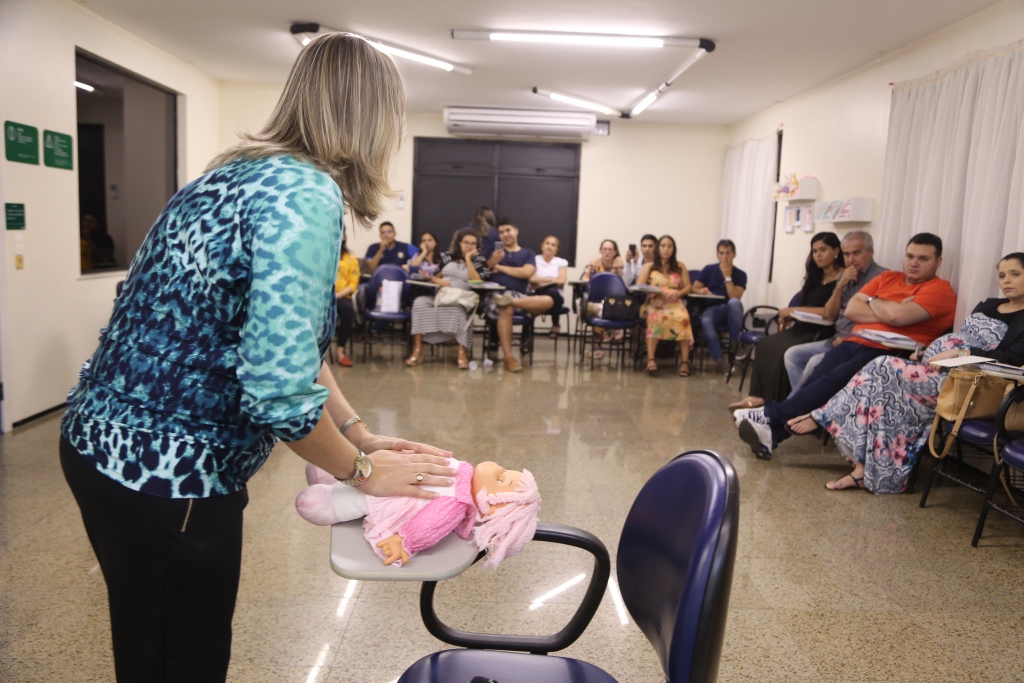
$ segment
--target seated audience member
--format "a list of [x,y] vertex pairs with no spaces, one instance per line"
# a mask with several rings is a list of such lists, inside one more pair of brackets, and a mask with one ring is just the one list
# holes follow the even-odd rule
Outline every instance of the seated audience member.
[[627,249],[622,277],[627,286],[632,285],[637,281],[640,273],[645,265],[653,262],[656,246],[657,248],[658,240],[653,234],[644,234],[640,241],[640,253],[636,254],[634,249]]
[[[434,291],[415,298],[412,308],[411,332],[414,346],[411,356],[405,361],[407,366],[417,366],[423,361],[423,341],[432,344],[440,344],[455,338],[458,344],[458,367],[462,370],[469,368],[468,358],[472,348],[472,331],[468,312],[458,305],[435,306]],[[431,277],[431,281],[442,287],[453,287],[464,290],[470,290],[469,280],[481,280],[490,274],[485,261],[479,254],[479,239],[473,231],[465,229],[456,232],[450,251],[442,254],[440,258],[440,272]]]
[[[855,323],[845,316],[845,309],[850,300],[862,287],[879,274],[887,269],[873,261],[873,239],[866,231],[853,231],[845,234],[842,240],[843,257],[846,265],[826,306],[825,318],[832,319],[836,315],[835,335],[831,338],[797,345],[786,350],[784,358],[786,371],[793,392],[798,390],[806,381],[810,374],[827,351],[842,342],[851,333]],[[762,402],[754,404],[743,407],[758,407]]]
[[567,280],[568,261],[557,256],[560,248],[560,241],[556,236],[550,235],[543,240],[541,247],[541,253],[537,255],[535,261],[536,271],[530,279],[530,285],[533,290],[533,294],[552,297],[553,303],[551,309],[547,312],[552,318],[552,326],[548,336],[556,339],[560,331],[560,310],[564,303],[563,288]]
[[113,238],[109,234],[103,222],[94,214],[86,212],[80,218],[80,234],[82,261],[82,270],[86,271],[98,268],[116,267],[118,265],[114,256],[115,246]]
[[717,245],[718,263],[705,266],[693,284],[693,294],[714,294],[725,297],[727,302],[709,307],[702,313],[701,322],[705,340],[713,358],[723,373],[728,370],[728,363],[723,356],[719,338],[719,331],[729,331],[729,345],[736,346],[742,329],[743,306],[740,300],[748,282],[746,273],[732,264],[737,254],[735,244],[731,240],[723,239]]
[[420,239],[419,252],[403,267],[408,271],[413,273],[417,272],[427,277],[432,277],[437,273],[440,263],[440,255],[437,248],[437,238],[430,232],[424,232]]
[[679,343],[681,358],[678,374],[682,378],[690,375],[690,352],[693,335],[689,315],[684,300],[691,288],[689,273],[684,263],[677,261],[675,240],[667,235],[660,238],[652,263],[646,264],[641,271],[638,284],[648,284],[661,288],[661,293],[649,293],[640,314],[646,319],[647,373],[653,376],[657,371],[655,352],[659,341],[675,341]]
[[419,250],[415,247],[406,243],[395,241],[396,232],[392,222],[384,221],[379,226],[381,242],[370,245],[366,252],[366,272],[371,275],[380,264],[390,264],[405,266],[410,258],[417,254]]
[[619,252],[617,244],[614,240],[606,239],[600,244],[600,255],[594,259],[585,267],[583,275],[581,279],[585,281],[590,279],[593,274],[603,272],[611,272],[621,277],[623,273],[624,263]]
[[798,321],[793,316],[794,311],[816,314],[828,320],[835,320],[827,315],[826,305],[837,285],[837,281],[845,265],[840,248],[840,240],[833,232],[821,232],[811,238],[811,249],[805,264],[805,277],[800,296],[801,306],[781,308],[778,315],[781,331],[766,337],[756,344],[751,376],[751,395],[742,401],[729,405],[730,410],[762,406],[765,399],[781,400],[791,392],[785,372],[783,360],[785,352],[792,346],[811,340],[816,336],[832,329],[812,323]]
[[352,331],[355,314],[353,298],[359,283],[359,272],[360,268],[358,260],[347,248],[347,240],[343,239],[335,284],[335,292],[337,316],[337,323],[335,335],[337,349],[336,354],[336,359],[340,366],[352,367],[352,360],[345,354],[345,348]]
[[481,254],[485,259],[489,259],[495,248],[495,244],[500,241],[495,214],[491,208],[484,206],[477,209],[472,222],[465,226],[465,229],[469,229],[476,234],[480,242],[480,250]]
[[942,243],[940,238],[930,233],[919,233],[911,238],[906,248],[903,271],[887,271],[876,277],[851,299],[845,314],[856,323],[852,335],[827,352],[804,386],[781,402],[768,400],[762,408],[736,410],[734,414],[740,436],[760,459],[769,459],[774,448],[789,435],[787,422],[823,405],[872,359],[891,352],[882,345],[857,336],[860,331],[884,331],[905,335],[924,347],[953,325],[957,296],[948,282],[935,276],[941,262]]
[[518,243],[518,229],[509,218],[502,218],[498,228],[503,248],[495,250],[487,264],[491,271],[490,281],[504,286],[507,290],[489,295],[485,308],[485,314],[488,319],[495,320],[499,339],[504,355],[504,368],[510,372],[521,372],[522,366],[512,354],[511,342],[513,331],[513,310],[517,308],[533,315],[540,315],[552,308],[553,298],[545,295],[531,296],[527,294],[530,279],[536,272],[536,255],[533,250],[520,247]]
[[1007,299],[987,299],[978,304],[956,332],[938,337],[922,354],[921,363],[890,356],[874,358],[822,407],[789,422],[795,433],[807,433],[821,425],[833,436],[842,456],[853,465],[853,472],[826,484],[828,490],[864,488],[875,493],[896,493],[905,490],[910,473],[926,444],[935,413],[936,398],[949,369],[928,365],[931,361],[976,354],[1015,366],[1024,365],[1024,253],[1012,253],[1002,259],[997,266],[999,285]]

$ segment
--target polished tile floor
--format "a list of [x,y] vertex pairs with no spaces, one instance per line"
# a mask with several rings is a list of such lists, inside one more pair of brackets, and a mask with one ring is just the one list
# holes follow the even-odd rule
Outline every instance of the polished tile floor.
[[[545,338],[533,367],[513,376],[496,366],[458,373],[452,352],[410,370],[386,349],[371,362],[337,372],[343,390],[374,430],[445,446],[471,462],[489,459],[535,472],[544,498],[542,520],[580,526],[598,535],[614,554],[622,521],[640,485],[664,462],[689,448],[713,448],[731,457],[741,479],[741,520],[737,564],[719,681],[860,681],[995,682],[1024,681],[1020,644],[1024,639],[1024,527],[993,513],[978,550],[969,545],[981,498],[976,493],[944,484],[933,493],[928,509],[918,509],[918,496],[874,496],[861,492],[827,492],[821,485],[846,471],[835,450],[810,437],[789,440],[769,463],[756,460],[738,439],[724,406],[738,394],[717,375],[677,379],[667,365],[656,379],[604,364],[592,372],[566,360],[564,342],[555,361]],[[293,512],[293,500],[303,483],[303,462],[281,445],[251,481],[230,681],[390,683],[415,659],[445,646],[428,635],[419,620],[417,583],[352,583],[333,574],[328,563],[329,530],[308,525]],[[0,682],[112,681],[103,581],[55,455],[60,415],[55,413],[0,437]],[[559,629],[584,589],[582,582],[532,611],[531,601],[591,567],[583,553],[535,544],[494,572],[476,567],[438,589],[439,613],[451,624],[470,629],[537,633]],[[607,596],[590,629],[566,654],[594,661],[622,681],[661,681],[659,662],[644,637]]]

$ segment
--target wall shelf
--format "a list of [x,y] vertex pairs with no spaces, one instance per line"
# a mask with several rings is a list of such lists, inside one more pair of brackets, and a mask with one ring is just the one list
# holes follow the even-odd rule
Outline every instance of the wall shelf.
[[828,202],[815,202],[815,222],[821,222],[832,223],[837,225],[855,223],[865,223],[873,221],[874,205],[873,197],[850,197],[845,199]]

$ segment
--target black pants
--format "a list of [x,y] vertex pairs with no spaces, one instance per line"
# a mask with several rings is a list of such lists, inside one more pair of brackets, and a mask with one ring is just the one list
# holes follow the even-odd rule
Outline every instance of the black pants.
[[344,348],[347,343],[352,331],[355,314],[355,310],[353,301],[351,297],[342,297],[336,299],[337,323],[335,338],[338,346]]
[[167,499],[133,491],[100,473],[62,437],[60,444],[60,458],[65,477],[80,508],[87,534],[96,554],[107,585],[116,676],[120,683],[144,681],[221,682],[226,678],[230,654],[232,620],[240,572],[243,510],[248,501],[247,491],[203,499]]
[[553,326],[559,326],[560,322],[560,310],[564,304],[564,297],[562,292],[562,288],[557,285],[548,285],[535,291],[535,295],[542,296],[550,296],[554,302],[552,307],[544,313],[551,316]]

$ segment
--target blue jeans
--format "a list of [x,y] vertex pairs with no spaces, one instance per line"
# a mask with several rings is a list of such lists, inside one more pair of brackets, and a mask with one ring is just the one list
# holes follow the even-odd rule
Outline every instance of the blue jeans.
[[733,298],[726,303],[710,307],[703,312],[701,319],[702,327],[706,343],[715,361],[719,361],[723,355],[719,339],[719,331],[729,330],[729,343],[734,344],[738,342],[742,327],[743,314],[744,310],[742,303],[739,299]]
[[799,390],[807,380],[826,352],[832,348],[832,339],[828,339],[793,346],[786,350],[784,357],[784,363],[791,387],[791,393]]

